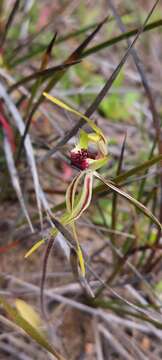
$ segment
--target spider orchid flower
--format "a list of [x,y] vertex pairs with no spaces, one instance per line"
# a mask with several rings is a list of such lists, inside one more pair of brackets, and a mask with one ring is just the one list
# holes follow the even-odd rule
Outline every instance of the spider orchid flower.
[[[68,105],[53,97],[46,93],[43,93],[45,97],[63,108],[85,119],[85,120],[93,131],[93,132],[88,134],[84,130],[80,129],[79,140],[74,149],[70,151],[71,164],[80,170],[79,174],[75,177],[69,186],[66,192],[66,204],[67,210],[61,218],[61,223],[66,226],[67,225],[71,225],[73,232],[74,237],[76,241],[77,247],[77,253],[80,267],[82,275],[85,276],[85,268],[82,251],[79,242],[75,225],[75,220],[77,220],[88,207],[90,204],[92,196],[93,183],[93,179],[94,171],[107,163],[107,140],[99,127],[96,126],[93,121],[81,113],[68,106]],[[45,240],[40,240],[29,250],[25,257],[27,257],[35,251]],[[82,188],[79,194],[77,194],[80,181],[84,179]],[[91,151],[88,147],[92,144],[95,145],[95,151]],[[54,237],[57,233],[57,230],[52,228],[51,233]]]
[[[61,218],[60,221],[64,226],[69,225],[72,227],[74,238],[76,241],[79,267],[83,276],[85,276],[85,266],[82,251],[79,242],[75,225],[75,222],[89,206],[92,198],[93,182],[94,176],[98,179],[109,189],[110,189],[126,199],[141,211],[162,229],[161,225],[157,218],[153,215],[151,211],[142,204],[125,192],[117,187],[111,182],[106,180],[96,171],[105,165],[108,160],[107,141],[101,129],[90,119],[83,114],[66,104],[50,95],[46,93],[42,93],[45,97],[57,105],[67,110],[84,119],[92,130],[92,133],[88,133],[81,129],[79,135],[79,139],[75,147],[71,150],[70,154],[71,164],[77,168],[79,172],[69,185],[66,192],[66,206],[67,210]],[[41,240],[33,246],[28,252],[25,257],[27,257],[35,251],[46,240]],[[51,234],[52,236],[56,236],[58,230],[52,227]],[[82,183],[81,191],[79,186],[81,181]],[[91,150],[92,144],[95,150]]]

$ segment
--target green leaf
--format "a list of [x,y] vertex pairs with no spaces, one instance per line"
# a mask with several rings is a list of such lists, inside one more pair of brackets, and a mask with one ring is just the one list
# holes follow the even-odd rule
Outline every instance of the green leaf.
[[[116,37],[114,37],[111,39],[105,41],[87,49],[82,55],[82,59],[84,57],[86,57],[97,52],[109,47],[119,42],[129,38],[137,34],[139,29],[137,28],[128,32],[124,32],[124,33]],[[160,20],[154,21],[144,26],[143,32],[149,31],[151,30],[162,26],[162,19],[158,19]]]
[[111,94],[108,99],[105,98],[100,105],[100,109],[106,117],[108,117],[114,120],[128,120],[131,114],[131,118],[132,116],[132,106],[133,108],[135,102],[138,100],[139,96],[136,92],[129,92],[128,94],[122,95],[117,93],[115,94]]
[[162,280],[160,280],[155,286],[155,291],[160,294],[162,293]]
[[154,227],[151,231],[148,242],[149,245],[152,246],[156,243],[157,237],[157,232],[155,228]]

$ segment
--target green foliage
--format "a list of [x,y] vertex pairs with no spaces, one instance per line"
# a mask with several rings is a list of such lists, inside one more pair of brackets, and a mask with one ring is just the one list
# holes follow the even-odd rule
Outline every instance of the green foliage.
[[133,111],[135,102],[139,100],[139,94],[135,91],[130,91],[122,93],[121,90],[124,80],[124,72],[121,72],[120,74],[113,84],[112,90],[116,92],[114,93],[109,95],[109,97],[104,99],[100,105],[99,109],[104,116],[110,119],[119,121],[121,120],[125,121],[129,121],[133,116]]
[[155,286],[155,291],[159,294],[161,294],[162,292],[162,280],[160,280]]
[[108,99],[104,99],[101,105],[100,104],[100,109],[105,117],[110,118],[110,119],[119,121],[121,120],[125,121],[129,121],[130,117],[132,118],[132,115],[134,104],[138,99],[139,97],[137,93],[135,92],[130,92],[124,95],[122,94],[114,94],[110,95]]
[[111,211],[112,207],[111,200],[105,199],[100,199],[99,201],[99,205],[103,214],[104,214],[104,220],[99,210],[96,209],[98,208],[92,209],[94,210],[92,214],[92,216],[93,222],[98,224],[99,225],[104,225],[106,222],[107,227],[110,227],[111,225]]

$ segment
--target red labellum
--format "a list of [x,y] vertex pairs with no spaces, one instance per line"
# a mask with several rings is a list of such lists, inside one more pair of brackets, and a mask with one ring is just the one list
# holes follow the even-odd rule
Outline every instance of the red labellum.
[[95,159],[97,155],[85,149],[80,149],[82,150],[72,150],[70,155],[71,157],[71,164],[75,166],[81,170],[84,170],[88,168],[89,166],[89,159]]

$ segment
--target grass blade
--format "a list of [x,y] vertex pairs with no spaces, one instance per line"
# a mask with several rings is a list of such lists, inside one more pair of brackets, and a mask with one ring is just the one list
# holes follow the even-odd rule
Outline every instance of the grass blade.
[[[31,143],[29,135],[26,139],[25,143],[25,147],[27,158],[27,159],[32,176],[35,190],[37,203],[40,220],[41,225],[42,227],[42,211],[40,197],[39,191],[40,187],[37,169],[33,152],[33,149]],[[5,89],[5,88],[1,83],[0,86],[0,95],[4,100],[9,110],[12,115],[13,119],[18,130],[21,135],[23,134],[25,127],[23,121],[19,112]]]
[[16,13],[18,9],[20,4],[20,0],[16,0],[14,4],[10,14],[8,18],[7,22],[5,26],[4,32],[3,32],[0,44],[1,49],[3,47],[8,33],[10,27],[12,23]]
[[47,269],[48,261],[50,255],[55,239],[55,237],[53,236],[51,236],[48,242],[47,247],[45,251],[43,261],[42,272],[40,288],[40,302],[42,315],[43,315],[46,320],[46,313],[44,303],[44,290],[46,278]]
[[[96,34],[107,20],[107,18],[100,23],[99,24],[96,28],[82,43],[64,62],[63,65],[66,65],[72,62],[80,60],[81,55],[83,51]],[[43,101],[44,100],[44,96],[42,94],[34,105],[33,108],[30,113],[27,121],[24,133],[22,137],[22,138],[19,149],[18,150],[18,155],[17,159],[19,159],[21,155],[21,153],[25,139],[29,129],[32,118],[32,117],[39,106]],[[52,76],[51,80],[49,82],[44,90],[44,92],[48,93],[57,83],[59,81],[66,71],[66,69],[65,69],[60,73],[55,74],[57,75]]]
[[[141,62],[134,48],[133,50],[132,48],[131,52],[134,62],[141,78],[142,83],[146,93],[150,107],[152,114],[153,120],[153,124],[155,129],[156,139],[158,146],[159,154],[162,154],[162,139],[161,126],[159,116],[156,107],[155,101],[153,96],[152,91],[150,86],[146,75],[141,64]],[[118,15],[113,3],[112,0],[108,0],[109,5],[116,19],[121,32],[125,32],[125,27],[119,15]],[[162,221],[162,173],[160,176],[160,204],[159,219],[161,223]],[[158,4],[160,0],[157,0],[154,5],[152,9],[152,12]],[[160,231],[158,234],[157,241],[159,241],[160,237]],[[129,40],[127,40],[127,44],[129,45],[130,44]]]
[[23,78],[16,83],[10,86],[8,90],[9,94],[10,93],[16,89],[20,86],[21,86],[28,83],[29,82],[34,80],[43,78],[46,79],[52,75],[56,72],[58,71],[62,71],[69,67],[70,66],[74,65],[79,63],[79,61],[75,61],[68,64],[63,64],[59,65],[43,70],[38,71],[33,74],[30,75]]
[[[136,28],[130,31],[126,32],[122,34],[100,43],[99,44],[92,47],[91,47],[82,53],[81,58],[84,58],[92,54],[98,53],[97,52],[110,47],[121,42],[126,39],[128,39],[136,35],[139,29],[137,28]],[[43,45],[39,47],[33,48],[30,52],[21,57],[17,58],[14,62],[11,62],[12,59],[9,59],[10,67],[14,67],[25,61],[34,57],[41,53],[41,52],[45,50],[46,46],[44,45]],[[82,29],[68,34],[62,37],[59,37],[57,41],[56,40],[56,44],[58,44],[74,36],[80,35],[80,34],[97,26],[97,24],[92,24]],[[143,32],[147,32],[158,28],[162,25],[162,19],[161,19],[154,21],[145,26]],[[18,48],[14,49],[15,53],[17,53],[17,49]],[[27,44],[23,43],[21,48]]]
[[[117,193],[115,193],[113,194],[112,205],[112,226],[111,226],[114,232],[116,230],[117,214]],[[121,152],[118,165],[117,171],[117,175],[119,175],[121,171],[123,162],[125,146],[126,142],[126,135],[125,135],[121,150]],[[115,245],[115,233],[112,233],[111,238],[112,244]],[[115,251],[114,253],[114,259],[115,257]]]
[[[138,201],[140,201],[142,197],[144,190],[147,177],[146,177],[142,179],[138,192],[138,196],[137,197]],[[154,151],[156,147],[156,141],[154,141],[154,142],[149,155],[149,159],[151,159],[153,155]],[[148,172],[148,168],[144,173],[144,175],[147,175]]]
[[9,172],[10,174],[13,187],[16,193],[21,206],[23,212],[26,218],[30,228],[31,232],[35,232],[34,231],[29,215],[24,201],[22,192],[21,188],[17,171],[15,166],[12,152],[10,144],[7,137],[5,135],[4,137],[4,150],[8,167]]
[[[136,35],[137,34],[139,29],[137,28],[130,31],[126,32],[125,32],[122,34],[113,38],[98,44],[92,47],[91,47],[84,52],[81,57],[83,58],[96,53],[99,51],[100,51],[121,42],[122,41],[130,38]],[[162,26],[162,19],[158,19],[160,20],[154,21],[145,26],[142,33],[150,31],[159,27]]]

